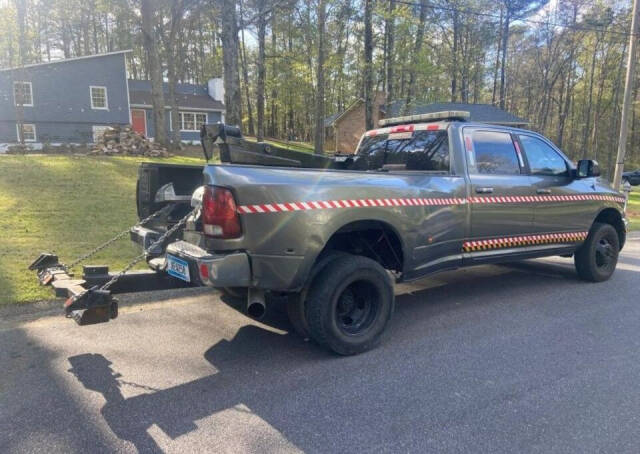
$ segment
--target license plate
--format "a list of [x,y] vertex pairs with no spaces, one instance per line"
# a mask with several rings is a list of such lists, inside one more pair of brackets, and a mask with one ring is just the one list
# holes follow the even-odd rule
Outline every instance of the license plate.
[[167,273],[170,275],[190,283],[189,267],[187,262],[181,259],[170,255],[166,255],[167,263]]

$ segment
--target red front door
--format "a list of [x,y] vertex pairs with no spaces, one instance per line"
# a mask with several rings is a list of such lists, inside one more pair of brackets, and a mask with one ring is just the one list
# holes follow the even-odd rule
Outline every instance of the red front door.
[[132,126],[133,130],[142,135],[146,137],[147,133],[146,130],[146,115],[144,110],[140,109],[132,109],[131,112]]

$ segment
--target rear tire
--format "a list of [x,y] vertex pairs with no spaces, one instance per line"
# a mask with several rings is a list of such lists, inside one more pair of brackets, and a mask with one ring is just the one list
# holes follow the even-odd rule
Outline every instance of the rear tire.
[[579,277],[584,280],[592,282],[601,282],[609,279],[615,270],[617,263],[619,252],[619,238],[617,232],[613,225],[595,222],[593,225],[586,240],[575,253],[574,258],[575,267]]
[[321,258],[318,261],[313,267],[307,281],[308,285],[299,293],[293,293],[289,295],[286,308],[288,317],[296,333],[304,339],[309,339],[311,336],[306,318],[305,303],[310,286],[318,275],[323,272],[326,266],[337,258],[348,255],[340,251],[331,251]]
[[392,279],[381,265],[371,259],[361,256],[345,255],[334,260],[326,266],[324,270],[311,285],[306,302],[306,317],[311,335],[315,341],[341,355],[351,355],[361,353],[377,346],[394,310],[394,296]]

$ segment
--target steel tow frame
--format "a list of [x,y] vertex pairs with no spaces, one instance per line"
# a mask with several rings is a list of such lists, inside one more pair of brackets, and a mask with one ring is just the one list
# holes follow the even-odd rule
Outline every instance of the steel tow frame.
[[[118,300],[114,298],[110,290],[112,286],[126,275],[134,266],[147,257],[148,253],[184,226],[188,219],[199,211],[199,207],[195,208],[188,213],[150,245],[146,248],[119,272],[102,284],[85,288],[86,281],[74,279],[70,270],[75,266],[100,252],[128,234],[132,228],[146,224],[151,220],[170,211],[175,206],[171,204],[166,206],[155,212],[132,227],[119,233],[115,236],[87,253],[82,255],[67,265],[59,262],[57,255],[50,253],[43,253],[29,266],[30,270],[36,271],[40,285],[52,285],[57,290],[62,289],[66,290],[67,298],[64,304],[65,315],[69,318],[73,318],[79,325],[86,325],[106,322],[118,316]],[[88,267],[92,269],[106,268],[108,267]]]

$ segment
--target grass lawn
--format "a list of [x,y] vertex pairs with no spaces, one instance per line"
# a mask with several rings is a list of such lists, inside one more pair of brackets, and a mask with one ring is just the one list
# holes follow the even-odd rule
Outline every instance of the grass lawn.
[[[149,158],[117,157],[96,157],[14,155],[0,157],[0,304],[50,299],[53,294],[49,287],[40,287],[33,272],[27,270],[29,263],[43,250],[57,253],[61,261],[68,262],[136,222],[135,191],[138,164],[142,161],[155,161]],[[89,260],[89,264],[109,264],[115,272],[140,252],[126,237]],[[156,161],[169,163],[204,164],[204,159],[193,157],[174,157]],[[82,274],[79,267],[76,274]]]
[[634,189],[630,194],[629,202],[627,208],[627,215],[630,222],[629,225],[629,230],[640,230],[640,189]]

